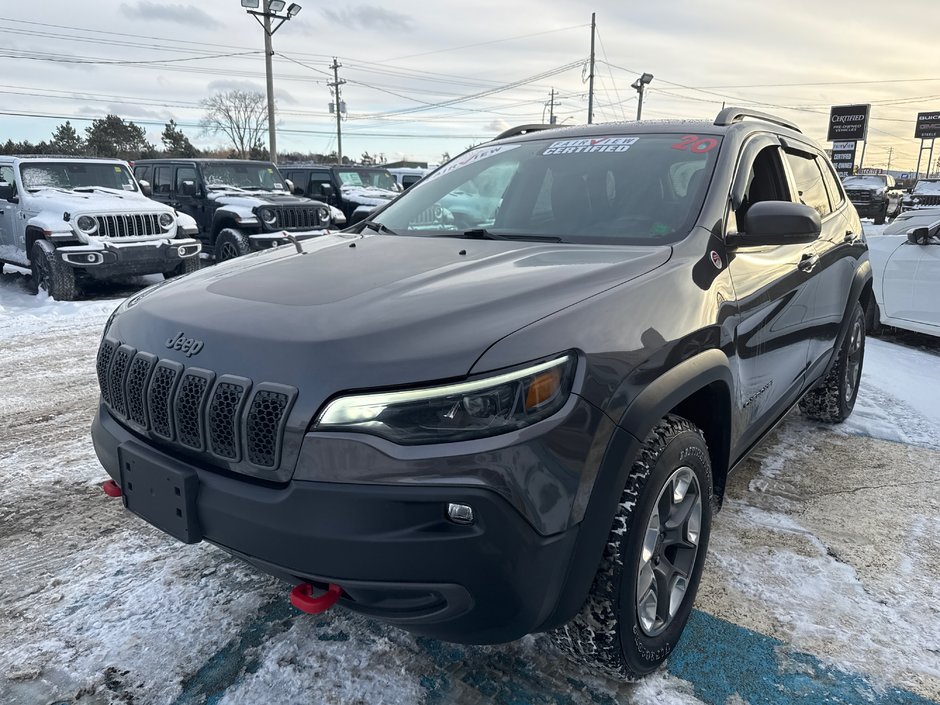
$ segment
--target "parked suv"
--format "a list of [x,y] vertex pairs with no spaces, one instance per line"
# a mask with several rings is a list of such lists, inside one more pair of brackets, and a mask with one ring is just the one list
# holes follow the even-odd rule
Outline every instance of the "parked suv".
[[76,298],[84,281],[130,275],[161,273],[169,277],[198,269],[201,244],[191,237],[198,231],[192,219],[144,196],[126,163],[118,160],[65,157],[0,156],[0,270],[4,263],[31,268],[35,287],[62,301]]
[[[713,512],[720,506],[729,471],[798,403],[805,415],[828,422],[842,422],[855,405],[864,353],[864,310],[872,301],[871,270],[861,224],[823,151],[791,123],[729,107],[713,121],[638,122],[509,132],[458,157],[354,228],[257,257],[149,290],[120,306],[105,329],[97,361],[102,397],[92,433],[110,495],[122,495],[127,509],[185,542],[209,541],[294,584],[292,603],[314,613],[335,603],[434,638],[478,644],[502,642],[548,630],[568,653],[605,673],[629,678],[653,671],[673,649],[689,616],[705,559]],[[470,193],[504,174],[501,206],[464,230],[456,228],[442,203],[455,191]]]
[[940,206],[940,179],[936,178],[924,178],[917,181],[910,193],[905,195],[903,199],[902,208],[905,211],[926,208],[932,208]]
[[291,164],[283,167],[286,178],[292,182],[295,194],[320,199],[342,211],[346,218],[346,222],[351,225],[360,221],[376,208],[383,205],[398,195],[401,189],[393,175],[386,168],[357,166]]
[[884,224],[889,217],[895,217],[901,212],[904,193],[901,189],[897,188],[893,176],[886,174],[861,174],[843,178],[843,185],[849,198],[861,217],[870,217],[874,219],[875,224]]
[[142,186],[154,198],[192,216],[199,226],[199,238],[219,262],[287,242],[286,232],[298,240],[316,236],[313,231],[328,228],[331,224],[329,208],[323,203],[293,195],[277,168],[271,162],[238,160],[194,159],[157,159],[135,161],[134,172]]

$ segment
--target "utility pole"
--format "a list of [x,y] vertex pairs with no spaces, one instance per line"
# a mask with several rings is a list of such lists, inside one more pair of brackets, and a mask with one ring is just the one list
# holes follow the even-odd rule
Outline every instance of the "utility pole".
[[591,36],[590,49],[589,72],[588,112],[587,123],[592,125],[593,121],[594,86],[595,64],[595,44],[596,22],[596,13],[592,13],[591,20]]
[[636,120],[641,121],[643,101],[645,90],[654,77],[651,73],[644,73],[630,86],[638,92],[638,103]]
[[338,70],[342,65],[338,63],[338,59],[334,56],[333,63],[330,67],[333,71],[335,80],[327,85],[334,89],[335,99],[336,125],[337,135],[337,144],[338,164],[342,164],[343,157],[341,131],[341,118],[342,106],[340,86],[347,82],[338,78]]
[[272,62],[273,56],[271,20],[271,16],[269,8],[269,0],[263,0],[263,21],[265,48],[266,81],[268,116],[269,152],[269,158],[272,163],[277,163],[276,129]]
[[890,146],[888,155],[886,171],[890,172],[893,152],[893,146]]
[[554,125],[555,123],[554,109],[555,101],[555,93],[554,88],[551,89],[550,104],[550,109],[549,124]]

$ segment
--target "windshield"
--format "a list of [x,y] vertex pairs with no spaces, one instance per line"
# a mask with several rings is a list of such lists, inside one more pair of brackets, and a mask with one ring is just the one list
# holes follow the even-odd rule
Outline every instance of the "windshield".
[[283,178],[274,165],[270,163],[217,162],[202,163],[202,170],[205,181],[209,188],[217,187],[234,187],[239,189],[252,190],[280,191],[286,189]]
[[936,180],[921,180],[916,183],[912,193],[919,194],[925,194],[940,195],[940,181]]
[[28,192],[46,188],[75,189],[101,187],[125,191],[137,191],[137,185],[129,169],[122,164],[103,162],[49,162],[24,163],[20,165],[20,173],[24,187]]
[[687,235],[700,211],[719,150],[720,137],[673,134],[645,134],[604,136],[559,140],[555,138],[477,148],[448,163],[412,187],[374,219],[398,235],[443,235],[485,230],[488,235],[520,239],[546,237],[567,242],[591,243],[642,244],[673,242]]
[[343,187],[373,187],[391,191],[398,191],[398,186],[396,181],[392,174],[383,169],[350,169],[338,171],[338,177]]
[[854,176],[844,179],[843,184],[846,188],[855,187],[884,187],[886,182],[885,178],[881,176]]

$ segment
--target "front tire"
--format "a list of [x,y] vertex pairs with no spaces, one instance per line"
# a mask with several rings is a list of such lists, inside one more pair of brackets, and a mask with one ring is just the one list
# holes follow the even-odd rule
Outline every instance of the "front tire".
[[881,225],[885,224],[887,218],[888,210],[888,204],[886,203],[884,208],[874,219],[874,225]]
[[239,257],[247,254],[250,250],[250,242],[248,236],[238,229],[232,228],[223,228],[218,235],[215,244],[215,257],[216,261],[221,262]]
[[74,301],[78,294],[78,287],[74,270],[56,255],[54,246],[46,240],[40,239],[33,244],[30,255],[34,292],[46,291],[51,298],[59,301]]
[[856,303],[851,316],[848,332],[839,350],[835,364],[825,378],[803,397],[799,404],[801,412],[809,418],[826,423],[842,423],[852,412],[857,398],[864,357],[865,333],[866,328],[865,313],[860,303]]
[[656,670],[673,650],[689,618],[705,560],[713,510],[711,469],[708,449],[701,431],[686,419],[671,415],[660,421],[646,439],[633,465],[616,512],[606,547],[588,597],[579,614],[571,622],[551,632],[553,640],[568,656],[600,673],[623,680],[635,680]]
[[168,272],[164,272],[164,278],[168,279],[192,273],[199,270],[201,266],[200,259],[200,254],[195,255],[183,259],[178,266]]

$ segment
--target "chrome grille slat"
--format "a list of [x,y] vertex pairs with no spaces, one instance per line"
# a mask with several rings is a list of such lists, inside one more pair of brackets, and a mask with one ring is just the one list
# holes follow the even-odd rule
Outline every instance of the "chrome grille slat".
[[311,229],[321,225],[317,216],[316,210],[305,207],[279,207],[274,209],[276,216],[275,228],[286,230]]

